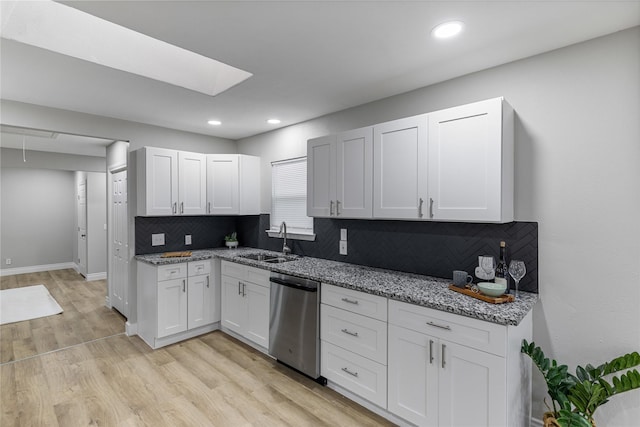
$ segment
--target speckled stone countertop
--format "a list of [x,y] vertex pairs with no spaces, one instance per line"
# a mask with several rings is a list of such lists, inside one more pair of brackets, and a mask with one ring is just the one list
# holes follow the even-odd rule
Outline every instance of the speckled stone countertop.
[[279,264],[271,264],[241,257],[251,253],[278,255],[274,252],[249,248],[240,248],[234,249],[220,248],[208,250],[196,250],[191,257],[177,258],[161,258],[161,254],[143,255],[135,256],[138,260],[156,265],[168,264],[199,260],[215,257],[222,259],[286,274],[308,278],[318,281],[435,309],[504,325],[517,325],[532,309],[538,299],[538,294],[520,292],[519,297],[514,303],[492,304],[449,290],[449,280],[358,265],[302,256],[296,260]]

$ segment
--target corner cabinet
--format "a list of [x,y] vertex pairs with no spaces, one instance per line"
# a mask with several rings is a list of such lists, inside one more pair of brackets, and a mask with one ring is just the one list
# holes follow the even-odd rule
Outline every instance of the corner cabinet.
[[428,153],[429,213],[432,220],[499,222],[513,222],[514,162],[514,133],[513,110],[501,97],[434,112],[428,115],[429,148]]
[[143,216],[200,215],[205,213],[206,201],[206,166],[204,154],[186,152],[150,147],[145,147],[137,151],[137,177],[138,199],[137,214]]
[[217,329],[220,318],[220,303],[219,260],[205,260],[155,266],[142,262],[138,262],[138,335],[151,347],[155,349]]
[[372,188],[373,132],[372,127],[366,127],[308,141],[307,150],[308,163],[307,172],[307,215],[317,217],[348,218],[372,218]]
[[225,332],[233,332],[236,336],[260,347],[262,351],[267,351],[269,344],[270,283],[269,281],[270,271],[226,261],[221,262],[221,291],[222,307],[221,326]]
[[206,214],[223,215],[256,215],[260,213],[260,157],[232,154],[211,154],[206,156],[207,202]]
[[389,301],[388,411],[418,426],[464,426],[491,427],[528,425],[530,419],[531,377],[531,366],[519,352],[522,339],[530,339],[532,332],[531,312],[518,326],[505,326],[396,301]]

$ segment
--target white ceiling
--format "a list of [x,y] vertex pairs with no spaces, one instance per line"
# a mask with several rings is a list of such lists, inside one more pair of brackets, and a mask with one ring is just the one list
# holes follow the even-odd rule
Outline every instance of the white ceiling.
[[[640,1],[514,1],[101,1],[61,2],[99,17],[253,73],[253,77],[221,94],[213,97],[8,40],[1,40],[0,96],[5,99],[88,113],[233,139],[243,138],[414,89],[635,26],[640,25]],[[430,30],[437,24],[449,20],[461,20],[466,26],[463,34],[455,40],[437,41],[430,37]],[[224,123],[216,128],[206,124],[209,119],[219,119]],[[281,118],[282,123],[276,126],[265,123],[271,117]]]

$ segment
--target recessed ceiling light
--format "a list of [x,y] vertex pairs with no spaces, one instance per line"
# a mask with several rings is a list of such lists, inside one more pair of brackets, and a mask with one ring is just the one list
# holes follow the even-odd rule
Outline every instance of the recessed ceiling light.
[[272,124],[277,124],[281,123],[281,120],[277,119],[271,119],[267,120],[267,123]]
[[464,26],[463,22],[459,21],[449,21],[438,25],[433,29],[431,33],[434,38],[442,39],[449,38],[455,36],[461,32]]
[[221,121],[217,120],[210,120],[209,119],[208,124],[215,126],[217,126],[221,125]]

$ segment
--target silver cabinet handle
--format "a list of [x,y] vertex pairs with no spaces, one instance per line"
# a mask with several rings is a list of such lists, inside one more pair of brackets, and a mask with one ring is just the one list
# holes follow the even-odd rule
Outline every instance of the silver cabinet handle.
[[243,297],[246,296],[246,285],[243,281],[242,286],[242,295]]
[[430,198],[430,202],[429,211],[430,218],[433,218],[434,216],[433,210],[434,200],[433,198]]
[[240,291],[241,287],[241,283],[242,282],[238,281],[238,295],[241,295],[241,289]]
[[340,206],[341,202],[338,200],[336,200],[336,215],[339,216],[340,214]]
[[209,288],[210,286],[210,282],[209,284],[210,279],[208,275],[206,278],[206,287]]
[[451,327],[448,325],[440,325],[430,321],[426,323],[428,325],[443,329],[447,330],[451,330]]
[[358,332],[352,332],[345,328],[340,331],[342,332],[349,335],[356,337],[358,337]]
[[357,305],[359,304],[358,300],[353,300],[346,298],[344,298],[340,299],[344,302],[351,304]]
[[211,202],[208,202],[208,213],[211,213]]
[[177,213],[177,204],[175,201],[172,206],[172,213],[175,214]]
[[181,214],[184,213],[184,202],[181,202],[180,205],[180,212]]
[[186,292],[186,281],[184,278],[182,282],[183,284],[183,292]]
[[334,215],[333,214],[333,210],[334,202],[332,199],[330,202],[330,216]]
[[429,340],[429,360],[430,364],[433,364],[434,357],[433,356],[433,346],[434,342],[433,340]]
[[344,367],[340,369],[350,375],[355,376],[353,377],[358,377],[358,373],[357,372],[353,372],[348,369],[349,368]]
[[418,216],[420,218],[424,217],[423,216],[423,212],[422,209],[424,200],[421,198],[419,198]]
[[446,364],[445,357],[445,353],[446,345],[444,344],[442,344],[441,351],[441,365],[444,370]]

